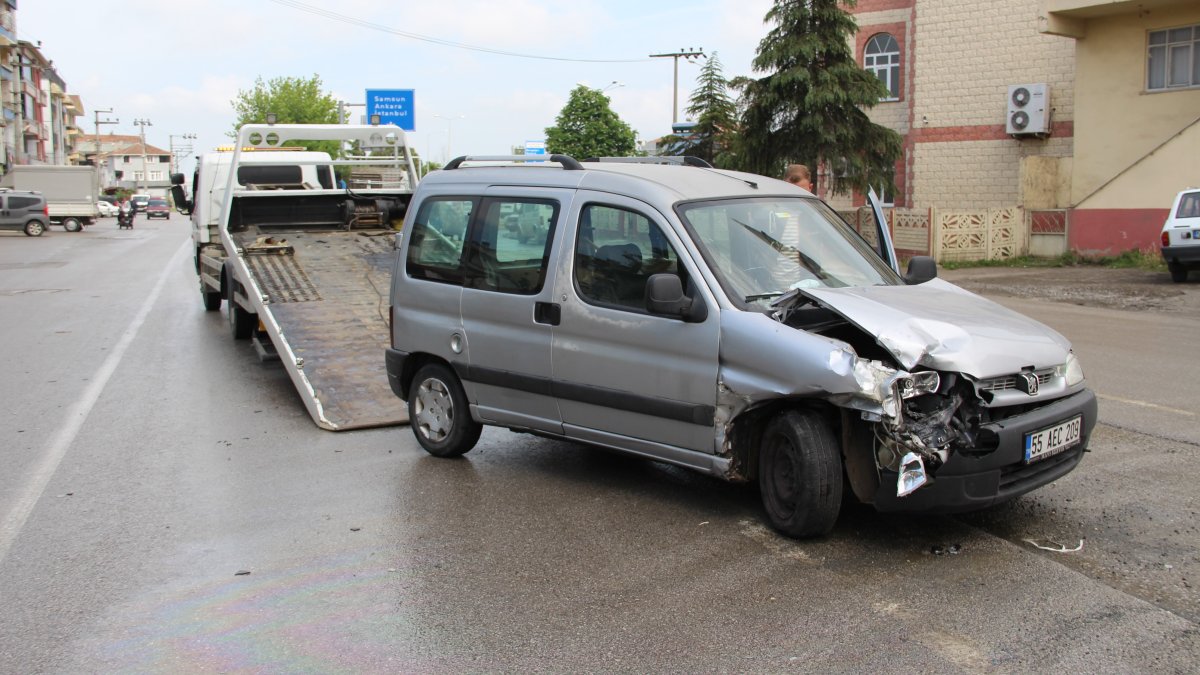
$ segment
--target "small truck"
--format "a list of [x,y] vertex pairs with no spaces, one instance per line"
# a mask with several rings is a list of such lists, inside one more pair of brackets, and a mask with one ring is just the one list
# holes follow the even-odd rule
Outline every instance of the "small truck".
[[252,340],[260,359],[281,361],[317,426],[332,431],[407,423],[405,406],[395,399],[379,367],[378,354],[388,343],[388,288],[395,241],[418,178],[403,131],[393,125],[249,125],[240,129],[236,144],[229,151],[206,153],[199,158],[188,198],[183,174],[172,174],[173,200],[181,212],[190,215],[200,296],[206,311],[218,311],[224,302],[232,338]]
[[98,175],[94,167],[85,166],[31,165],[15,165],[0,180],[0,186],[18,190],[40,192],[46,201],[49,220],[54,225],[60,225],[68,232],[80,232],[84,226],[93,224],[99,215],[97,204]]

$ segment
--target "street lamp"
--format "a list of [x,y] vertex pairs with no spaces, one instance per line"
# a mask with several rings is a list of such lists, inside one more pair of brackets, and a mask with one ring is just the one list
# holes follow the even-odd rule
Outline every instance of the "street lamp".
[[[198,137],[193,133],[186,133],[181,135],[169,135],[170,167],[170,172],[175,174],[177,165],[176,154],[176,147],[174,141],[175,138],[180,138],[185,141],[194,140]],[[180,145],[179,149],[180,153],[186,152],[190,153],[192,149],[192,145],[188,142]]]
[[451,155],[452,123],[457,120],[461,120],[466,118],[465,115],[449,116],[434,114],[433,117],[446,120],[447,122],[447,137],[446,156],[444,161],[448,163]]
[[599,90],[603,93],[611,89],[623,87],[625,86],[624,83],[619,82],[614,80],[608,85]]
[[[145,134],[145,127],[153,125],[148,119],[134,119],[133,124],[139,127],[139,133],[141,142],[142,172],[142,182],[148,182],[147,161]],[[136,178],[137,173],[135,171],[135,192],[141,192],[138,189],[138,182]]]

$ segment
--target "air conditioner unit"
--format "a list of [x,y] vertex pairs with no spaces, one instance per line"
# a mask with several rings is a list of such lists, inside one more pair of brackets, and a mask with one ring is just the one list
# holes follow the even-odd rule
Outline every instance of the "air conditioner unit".
[[1024,84],[1008,86],[1006,125],[1006,133],[1015,136],[1033,135],[1045,136],[1050,134],[1050,114],[1049,89],[1046,83]]

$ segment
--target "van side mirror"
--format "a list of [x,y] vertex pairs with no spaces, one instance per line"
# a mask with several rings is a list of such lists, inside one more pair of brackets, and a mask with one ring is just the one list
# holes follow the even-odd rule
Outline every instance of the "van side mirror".
[[684,293],[680,277],[674,274],[661,273],[652,275],[647,279],[645,301],[647,310],[654,314],[679,318],[687,322],[699,322],[705,320],[707,313],[704,303],[698,303]]
[[914,285],[926,282],[937,277],[937,266],[935,260],[929,256],[916,256],[909,261],[906,274],[903,281],[910,285]]

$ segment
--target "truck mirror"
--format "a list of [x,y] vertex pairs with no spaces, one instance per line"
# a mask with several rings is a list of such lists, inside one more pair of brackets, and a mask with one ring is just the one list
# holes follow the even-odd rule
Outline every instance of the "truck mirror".
[[171,173],[170,176],[170,181],[172,185],[185,185],[185,177],[183,173]]
[[177,209],[183,214],[190,215],[192,210],[192,203],[187,200],[184,188],[181,184],[176,184],[171,187],[171,193],[172,199]]

